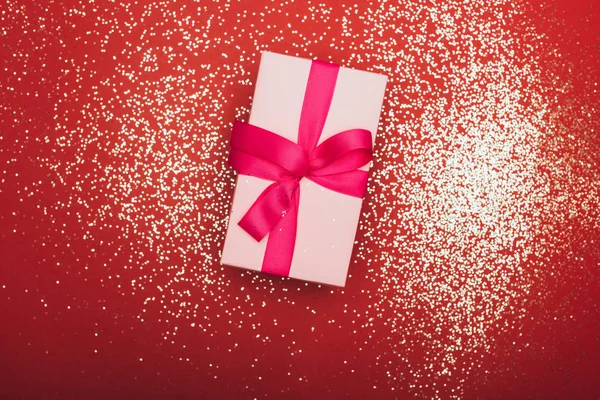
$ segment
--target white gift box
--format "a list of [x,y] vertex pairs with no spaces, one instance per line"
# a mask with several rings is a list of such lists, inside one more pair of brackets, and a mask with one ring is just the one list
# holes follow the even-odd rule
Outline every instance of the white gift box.
[[[335,192],[303,178],[300,182],[300,199],[295,247],[289,277],[319,283],[344,287],[351,257],[363,199]],[[278,134],[297,143],[299,121],[312,60],[264,51],[261,58],[249,123]],[[387,79],[384,75],[340,67],[331,104],[319,143],[342,131],[361,128],[371,132],[375,140]],[[222,256],[221,263],[260,272],[269,235],[258,242],[237,224],[257,198],[272,181],[240,174],[237,178],[235,191]]]

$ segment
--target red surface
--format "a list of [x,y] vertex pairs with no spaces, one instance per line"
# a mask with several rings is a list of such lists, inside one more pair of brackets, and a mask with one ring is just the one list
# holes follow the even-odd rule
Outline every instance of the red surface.
[[[336,3],[326,5],[333,11],[320,14],[315,3],[277,4],[274,2],[179,2],[151,7],[104,2],[8,2],[0,7],[0,398],[600,398],[600,6],[595,2],[511,2],[512,5],[426,4],[427,12],[414,13],[414,20],[395,17],[392,5]],[[217,262],[232,189],[233,171],[225,163],[231,121],[246,117],[261,48],[319,58],[390,75],[372,191],[366,202],[351,275],[344,291],[273,278],[222,266]],[[440,138],[447,122],[443,110],[427,118],[428,107],[445,98],[454,107],[490,83],[483,79],[451,92],[451,66],[509,58],[511,66],[536,70],[536,80],[521,74],[519,109],[492,116],[496,121],[522,121],[543,110],[535,119],[540,139],[525,150],[514,147],[512,161],[500,164],[496,185],[507,183],[515,171],[510,167],[525,156],[531,185],[504,202],[513,209],[498,208],[494,218],[530,223],[529,234],[519,238],[515,230],[504,228],[474,236],[469,246],[458,229],[447,233],[442,242],[419,241],[432,220],[437,197],[448,198],[448,186],[438,186],[420,175],[384,174],[385,167],[399,161],[396,171],[412,171],[410,168],[433,151],[438,159],[459,154],[460,146],[435,147],[438,136],[430,136],[426,122],[432,122]],[[432,52],[442,16],[453,15],[457,27],[457,42],[443,43],[450,52]],[[495,240],[495,233],[508,229],[512,245],[491,253],[477,253],[480,242]],[[486,34],[468,31],[493,26],[508,54],[486,53]],[[485,105],[454,109],[489,115]],[[383,7],[389,11],[381,20],[368,11]],[[411,32],[427,27],[421,44]],[[196,68],[194,80],[177,68]],[[478,276],[477,259],[490,267]],[[344,35],[342,24],[352,25],[354,34]],[[425,197],[402,198],[402,192],[419,193]],[[472,229],[473,219],[462,220],[461,228]],[[469,278],[480,279],[480,286],[468,287]],[[437,261],[424,262],[425,255],[437,255]],[[462,51],[469,46],[482,51],[469,54]],[[381,189],[398,183],[399,192]],[[417,3],[401,2],[398,11]],[[184,23],[191,35],[176,30]],[[413,133],[414,120],[425,122]],[[403,260],[413,259],[416,273]],[[246,24],[245,34],[232,28]]]

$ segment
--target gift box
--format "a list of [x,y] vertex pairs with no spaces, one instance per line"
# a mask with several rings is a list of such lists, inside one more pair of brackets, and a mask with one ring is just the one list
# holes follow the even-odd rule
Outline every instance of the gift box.
[[368,171],[387,80],[383,75],[341,67],[328,63],[268,52],[262,52],[249,123],[235,121],[231,138],[230,163],[238,172],[230,217],[221,260],[222,264],[335,286],[344,286],[350,261],[368,176]]

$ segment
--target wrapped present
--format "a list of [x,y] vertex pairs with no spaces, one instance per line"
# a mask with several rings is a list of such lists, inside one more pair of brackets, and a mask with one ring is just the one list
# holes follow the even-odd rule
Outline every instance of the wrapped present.
[[263,52],[261,59],[249,122],[234,122],[229,161],[238,174],[232,207],[221,260],[223,264],[329,285],[344,286],[350,261],[368,178],[368,171],[387,79],[384,75],[341,67],[332,64],[268,52]]

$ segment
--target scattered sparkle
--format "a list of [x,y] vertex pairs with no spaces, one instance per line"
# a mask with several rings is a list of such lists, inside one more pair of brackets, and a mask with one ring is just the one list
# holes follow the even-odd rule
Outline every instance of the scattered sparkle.
[[[64,379],[76,378],[91,388],[114,382],[108,366],[121,365],[114,373],[166,390],[191,377],[210,387],[207,397],[235,397],[243,388],[258,395],[274,381],[274,398],[300,392],[333,398],[356,397],[486,398],[492,385],[502,398],[533,397],[507,391],[529,373],[542,382],[561,382],[570,373],[553,366],[598,346],[585,332],[598,332],[600,265],[600,127],[598,78],[600,69],[597,35],[590,33],[598,11],[590,9],[577,18],[580,36],[554,32],[565,16],[522,0],[321,2],[317,1],[234,1],[110,2],[106,1],[32,2],[12,0],[0,7],[0,35],[3,39],[0,96],[0,166],[2,303],[1,318],[8,321],[0,358],[56,370],[67,369]],[[227,164],[229,134],[235,118],[247,120],[260,56],[263,50],[320,59],[389,76],[369,185],[346,288],[337,289],[220,266],[219,261],[233,193],[235,173]],[[526,371],[533,358],[542,372]]]

